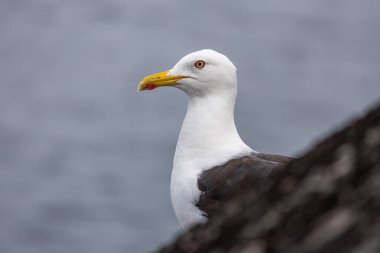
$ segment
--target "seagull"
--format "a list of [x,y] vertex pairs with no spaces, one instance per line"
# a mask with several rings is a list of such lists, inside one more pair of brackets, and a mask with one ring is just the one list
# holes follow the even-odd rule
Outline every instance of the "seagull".
[[205,49],[185,55],[172,69],[145,77],[138,85],[137,91],[152,90],[159,87],[170,86],[180,89],[188,96],[187,112],[179,136],[173,161],[170,190],[172,205],[177,218],[182,227],[186,229],[198,223],[203,223],[215,215],[222,207],[223,203],[235,196],[239,195],[250,189],[261,187],[273,170],[284,166],[293,160],[293,158],[279,155],[260,153],[254,150],[243,142],[236,128],[234,120],[234,110],[237,93],[237,80],[236,67],[226,56],[213,50]]

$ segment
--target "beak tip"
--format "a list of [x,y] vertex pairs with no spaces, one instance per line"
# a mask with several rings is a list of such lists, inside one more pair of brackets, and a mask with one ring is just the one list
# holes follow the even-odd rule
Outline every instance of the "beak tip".
[[137,87],[137,93],[143,91],[145,86],[145,84],[141,81]]

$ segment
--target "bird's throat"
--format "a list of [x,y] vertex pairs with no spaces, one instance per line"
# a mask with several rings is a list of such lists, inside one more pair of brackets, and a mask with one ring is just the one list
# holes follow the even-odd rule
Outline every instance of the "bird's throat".
[[218,158],[220,156],[225,158],[231,154],[239,152],[241,150],[249,149],[247,145],[242,141],[237,131],[234,121],[234,116],[235,94],[224,94],[223,96],[195,97],[189,97],[187,114],[184,120],[178,141],[175,155],[174,162],[186,162],[205,159],[212,157]]

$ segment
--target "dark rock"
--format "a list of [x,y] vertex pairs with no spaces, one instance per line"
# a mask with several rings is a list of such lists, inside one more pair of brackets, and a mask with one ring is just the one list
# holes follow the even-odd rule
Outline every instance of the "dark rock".
[[195,252],[223,253],[227,252],[242,253],[250,252],[259,253],[279,252],[283,253],[314,252],[374,253],[380,252],[380,105],[369,112],[362,118],[355,121],[318,144],[304,155],[284,169],[275,173],[272,180],[265,185],[259,192],[253,190],[226,203],[220,213],[205,224],[197,225],[179,237],[176,241],[160,250],[161,253],[180,252],[190,253]]

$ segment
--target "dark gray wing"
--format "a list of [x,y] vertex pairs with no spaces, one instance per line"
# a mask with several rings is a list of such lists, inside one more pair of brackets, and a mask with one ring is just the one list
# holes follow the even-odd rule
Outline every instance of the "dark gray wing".
[[236,195],[250,188],[260,188],[274,169],[281,167],[289,163],[293,158],[277,155],[254,153],[250,155],[231,160],[222,165],[214,167],[203,172],[198,179],[198,187],[201,192],[200,198],[195,205],[202,211],[203,215],[209,218],[220,209],[221,204]]

